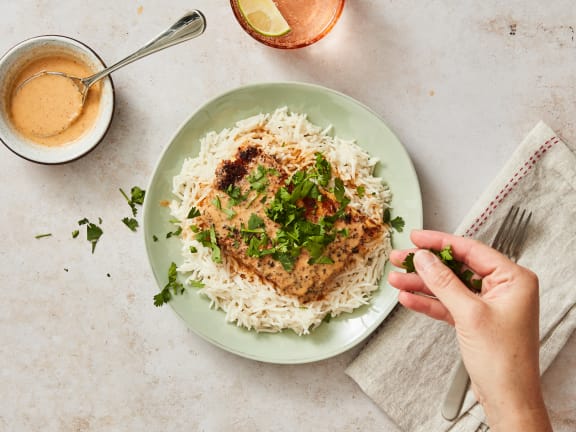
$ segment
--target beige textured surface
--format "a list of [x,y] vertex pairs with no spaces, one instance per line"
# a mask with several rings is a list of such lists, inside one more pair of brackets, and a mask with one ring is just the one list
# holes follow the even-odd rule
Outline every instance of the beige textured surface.
[[[90,155],[69,165],[52,167],[30,164],[0,147],[0,290],[0,431],[228,431],[287,431],[298,430],[387,431],[397,430],[343,372],[356,350],[326,361],[304,366],[275,366],[241,359],[211,346],[187,330],[169,309],[157,310],[150,299],[155,290],[140,234],[133,234],[119,221],[130,213],[117,188],[145,186],[160,153],[178,126],[201,104],[220,93],[239,85],[262,81],[293,80],[319,83],[347,93],[379,112],[411,153],[422,183],[426,227],[452,231],[528,130],[541,118],[571,143],[576,143],[576,44],[574,32],[576,13],[572,0],[549,2],[526,0],[473,2],[349,0],[340,23],[326,39],[307,49],[290,52],[275,51],[251,40],[235,22],[226,0],[125,1],[101,0],[84,7],[85,2],[47,0],[0,2],[0,52],[24,39],[41,34],[61,34],[77,38],[94,48],[110,64],[137,48],[189,8],[200,8],[208,18],[208,29],[201,39],[171,48],[114,73],[118,109],[106,141]],[[544,382],[558,431],[572,431],[576,425],[576,338],[573,334],[566,349],[549,369]],[[78,219],[103,217],[104,235],[93,256],[85,239],[70,239]],[[35,234],[53,232],[53,237],[35,240]]]

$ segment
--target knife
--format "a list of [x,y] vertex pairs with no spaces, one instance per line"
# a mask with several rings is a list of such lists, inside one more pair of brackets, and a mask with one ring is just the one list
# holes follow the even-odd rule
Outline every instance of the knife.
[[444,399],[441,411],[442,416],[447,420],[451,421],[457,418],[460,412],[470,381],[468,373],[462,360],[460,359],[449,388]]

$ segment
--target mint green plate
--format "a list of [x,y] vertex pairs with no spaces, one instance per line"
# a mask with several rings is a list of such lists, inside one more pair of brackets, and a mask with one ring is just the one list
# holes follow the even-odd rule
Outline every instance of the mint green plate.
[[[309,121],[322,127],[333,125],[333,133],[344,139],[355,139],[359,145],[381,160],[376,173],[388,183],[393,193],[392,216],[401,215],[406,223],[405,230],[392,236],[395,248],[410,248],[409,233],[411,229],[422,227],[422,204],[418,180],[409,156],[400,142],[373,111],[351,98],[333,90],[314,85],[299,83],[265,83],[238,88],[215,98],[196,111],[180,128],[162,154],[148,186],[144,206],[143,226],[148,257],[159,288],[167,284],[167,271],[171,262],[181,263],[180,244],[177,238],[166,239],[166,234],[174,229],[168,209],[159,205],[162,200],[171,200],[172,178],[178,173],[185,158],[197,155],[199,148],[199,139],[210,131],[217,131],[234,126],[236,121],[261,113],[271,112],[280,107],[287,106],[289,110],[308,114]],[[397,303],[397,291],[386,282],[391,265],[387,264],[381,283],[370,304],[321,325],[308,335],[299,337],[291,331],[272,334],[249,331],[226,322],[224,311],[210,309],[208,300],[190,289],[183,295],[174,298],[169,304],[194,332],[215,345],[241,356],[265,362],[294,364],[311,362],[329,358],[345,351],[358,344],[373,332]],[[161,314],[165,310],[159,309],[154,313]],[[155,234],[159,241],[152,241]],[[154,294],[150,291],[150,303]]]

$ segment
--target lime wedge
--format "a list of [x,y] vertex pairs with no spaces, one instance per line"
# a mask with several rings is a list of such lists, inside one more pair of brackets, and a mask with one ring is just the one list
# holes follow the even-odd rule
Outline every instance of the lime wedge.
[[287,33],[291,30],[289,25],[280,12],[272,0],[238,0],[239,9],[248,23],[254,30],[263,35],[274,37],[281,36]]

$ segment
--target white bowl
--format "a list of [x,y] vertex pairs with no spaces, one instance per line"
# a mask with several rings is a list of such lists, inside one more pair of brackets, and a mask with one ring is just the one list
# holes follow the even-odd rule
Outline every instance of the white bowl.
[[46,146],[35,143],[27,139],[17,132],[11,123],[8,112],[8,103],[14,79],[23,66],[43,50],[57,50],[69,52],[83,61],[94,71],[105,69],[105,64],[93,50],[81,42],[67,37],[54,35],[46,35],[32,38],[19,43],[0,58],[0,140],[13,152],[19,156],[30,161],[45,164],[60,164],[75,160],[85,155],[93,149],[101,142],[109,128],[114,112],[115,99],[113,83],[109,76],[101,80],[101,96],[98,116],[93,126],[81,136],[75,140],[60,146]]

